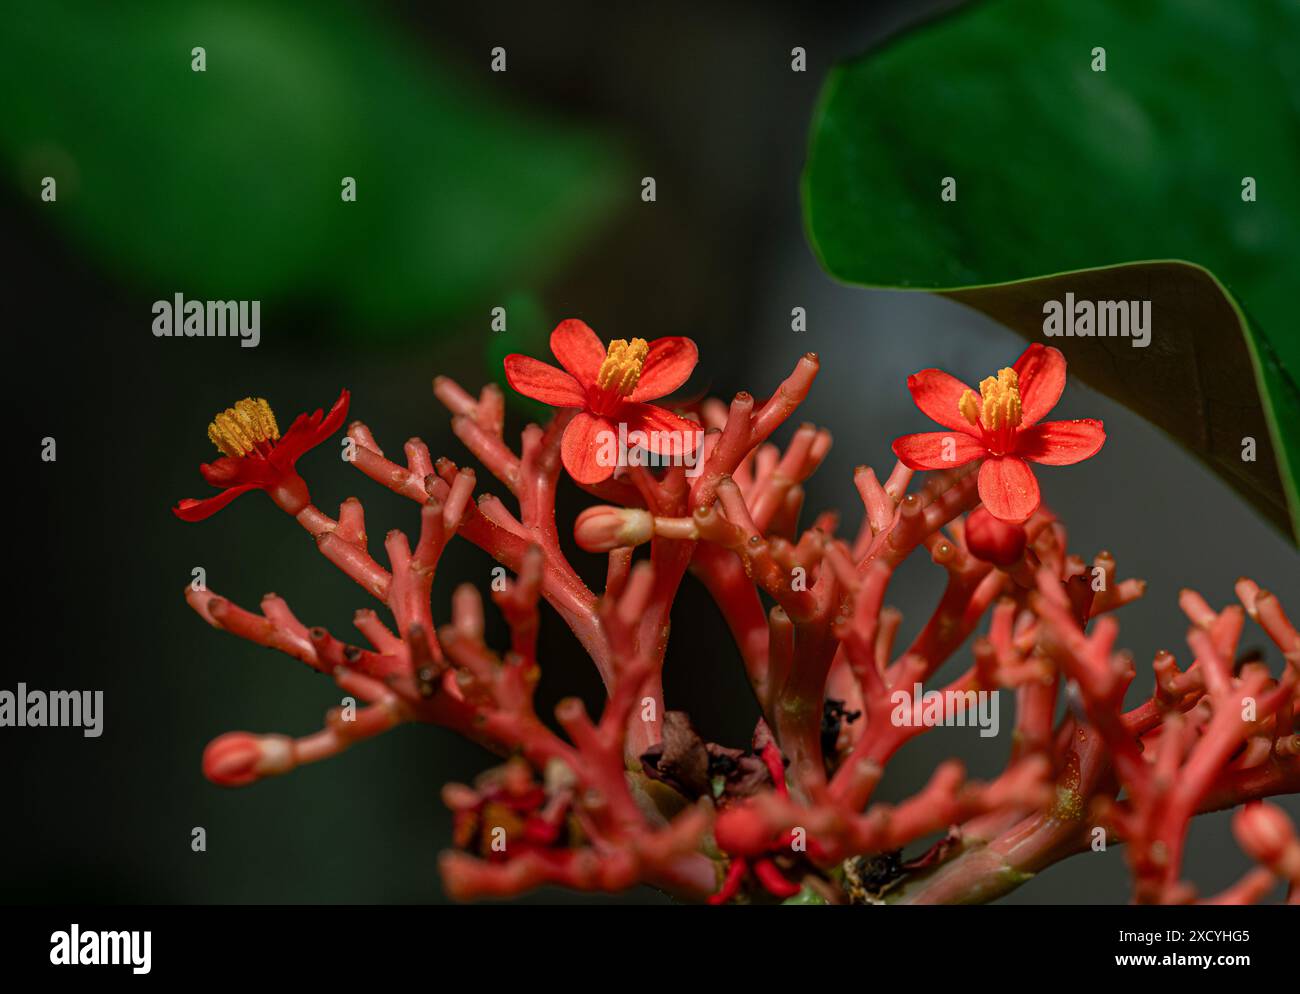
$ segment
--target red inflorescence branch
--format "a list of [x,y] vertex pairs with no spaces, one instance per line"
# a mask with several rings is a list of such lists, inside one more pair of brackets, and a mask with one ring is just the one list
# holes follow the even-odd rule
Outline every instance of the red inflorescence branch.
[[[387,608],[392,624],[366,608],[353,618],[364,647],[306,625],[273,593],[253,613],[205,589],[187,589],[187,600],[207,623],[304,661],[363,704],[333,708],[320,731],[301,738],[231,732],[208,745],[203,770],[215,783],[237,787],[322,759],[407,721],[445,725],[504,758],[472,786],[448,785],[442,794],[454,817],[454,846],[440,861],[446,890],[458,899],[511,896],[545,883],[607,892],[646,882],[685,900],[889,903],[990,901],[1067,855],[1123,843],[1139,902],[1195,901],[1181,864],[1190,820],[1200,812],[1239,806],[1232,829],[1258,867],[1211,902],[1263,900],[1285,882],[1289,901],[1300,901],[1300,842],[1287,816],[1261,798],[1300,791],[1300,637],[1273,595],[1242,579],[1237,604],[1217,611],[1191,590],[1179,597],[1191,624],[1185,669],[1167,652],[1154,659],[1155,693],[1128,711],[1124,704],[1136,672],[1109,613],[1143,596],[1141,581],[1117,579],[1114,557],[1102,551],[1090,563],[1068,551],[1066,529],[1040,502],[1025,461],[1061,465],[1089,457],[1105,441],[1099,421],[1038,423],[1065,388],[1064,358],[1038,345],[975,391],[933,369],[908,382],[919,407],[947,430],[899,440],[900,461],[883,481],[865,465],[853,477],[865,514],[856,535],[841,537],[837,515],[825,512],[801,529],[805,483],[828,454],[831,434],[805,423],[782,449],[768,440],[806,398],[819,369],[816,355],[805,355],[765,402],[741,392],[729,403],[649,404],[685,383],[697,358],[688,338],[603,342],[574,320],[557,327],[551,346],[564,371],[515,355],[506,362],[512,386],[558,408],[547,426],[527,425],[517,452],[504,440],[505,399],[494,385],[474,396],[443,376],[433,382],[457,437],[514,501],[476,492],[478,477],[411,438],[395,462],[361,421],[348,426],[344,457],[369,478],[420,505],[419,535],[388,532],[382,561],[371,555],[361,502],[349,497],[334,519],[316,507],[294,463],[344,422],[347,392],[327,415],[302,416],[282,440],[267,402],[248,398],[217,417],[208,432],[224,456],[204,473],[224,494],[178,505],[177,516],[198,521],[246,491],[261,489],[313,536],[323,556]],[[708,589],[730,629],[763,718],[746,750],[702,742],[683,713],[665,710],[662,677],[672,603],[688,570]],[[989,782],[969,782],[959,761],[944,762],[917,793],[896,805],[872,800],[892,758],[909,741],[939,723],[980,724],[1005,696],[1016,705],[1007,767]],[[591,657],[608,695],[598,720],[575,698],[559,703],[553,727],[534,711],[540,601],[554,607]],[[485,644],[483,600],[473,585],[458,587],[441,625],[430,594],[442,550],[457,534],[483,549],[515,576],[491,593],[512,634],[503,653]],[[933,613],[909,646],[895,645],[901,616],[884,602],[897,567],[922,549],[947,577]],[[604,591],[592,592],[563,554],[554,501],[564,473],[597,500],[573,524],[578,546],[609,559]],[[1280,673],[1238,648],[1248,620],[1261,628],[1282,655]],[[596,447],[631,424],[643,458],[608,464]],[[970,663],[957,677],[935,686],[937,672],[969,642]],[[933,470],[914,488],[914,469]]]

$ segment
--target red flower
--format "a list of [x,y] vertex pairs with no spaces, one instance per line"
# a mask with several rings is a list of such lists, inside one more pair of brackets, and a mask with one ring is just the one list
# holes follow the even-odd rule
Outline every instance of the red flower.
[[894,440],[893,451],[906,466],[918,470],[950,469],[978,459],[984,459],[979,471],[978,491],[986,510],[1003,521],[1020,522],[1028,518],[1040,504],[1039,485],[1027,461],[1051,465],[1069,465],[1090,457],[1101,448],[1106,438],[1101,421],[1092,419],[1038,423],[1057,403],[1066,381],[1066,362],[1059,350],[1032,343],[1013,365],[980,382],[980,396],[960,381],[939,369],[926,369],[908,378],[908,388],[921,411],[951,431],[913,434]]
[[310,415],[300,414],[281,438],[273,412],[264,398],[246,398],[215,417],[208,429],[208,436],[224,455],[212,463],[200,465],[200,472],[208,483],[224,491],[204,500],[182,499],[172,511],[184,521],[198,521],[211,516],[243,493],[256,489],[265,490],[282,510],[295,515],[310,503],[310,497],[305,483],[295,470],[296,461],[306,452],[322,443],[340,427],[347,413],[350,393],[344,389],[327,415],[319,409]]
[[693,453],[701,426],[648,402],[673,392],[688,379],[699,357],[694,342],[685,337],[663,337],[648,343],[643,339],[613,340],[607,350],[595,333],[581,320],[569,319],[560,323],[552,333],[550,346],[564,371],[525,355],[511,354],[504,359],[507,380],[515,391],[553,407],[581,409],[566,428],[562,441],[562,460],[569,473],[578,483],[593,484],[612,477],[616,463],[611,457],[611,442],[619,437],[618,425],[625,425],[629,447],[641,446],[656,454]]

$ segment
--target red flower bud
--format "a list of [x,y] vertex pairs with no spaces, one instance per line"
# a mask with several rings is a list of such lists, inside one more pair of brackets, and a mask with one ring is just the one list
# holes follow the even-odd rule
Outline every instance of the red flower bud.
[[257,736],[246,732],[231,732],[220,736],[208,744],[203,755],[203,770],[208,779],[221,786],[234,787],[249,785],[265,776],[286,772],[295,765],[292,740],[280,735]]
[[261,750],[256,737],[244,732],[232,732],[219,737],[208,744],[203,754],[203,770],[208,779],[219,785],[232,787],[246,785],[259,779],[256,767],[261,755]]
[[654,518],[648,511],[601,505],[587,509],[579,515],[575,524],[575,538],[579,546],[587,551],[599,553],[608,552],[616,548],[640,545],[650,540],[654,534]]
[[1234,816],[1232,825],[1234,834],[1242,848],[1256,861],[1283,877],[1292,878],[1300,875],[1300,845],[1291,821],[1280,808],[1267,802],[1260,801],[1246,804]]
[[1000,520],[981,505],[967,516],[965,527],[966,543],[972,555],[981,560],[1003,568],[1008,567],[1019,561],[1024,552],[1027,535],[1022,525]]

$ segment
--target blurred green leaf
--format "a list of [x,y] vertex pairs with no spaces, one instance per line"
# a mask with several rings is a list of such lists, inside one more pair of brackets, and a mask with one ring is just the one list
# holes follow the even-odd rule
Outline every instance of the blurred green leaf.
[[[537,285],[564,260],[608,213],[625,178],[620,153],[603,136],[507,108],[493,93],[488,51],[476,52],[461,75],[436,66],[432,56],[363,7],[333,3],[67,3],[33,0],[9,5],[0,42],[0,148],[23,192],[35,199],[46,174],[58,180],[58,202],[38,207],[117,274],[165,297],[178,290],[197,298],[293,298],[349,324],[385,325],[420,322],[419,330],[518,284]],[[341,201],[343,177],[356,178],[356,203]],[[206,50],[206,72],[191,71],[191,49]]]
[[[1248,4],[1208,4],[1159,0],[1137,5],[1116,0],[992,0],[917,30],[831,72],[813,124],[803,195],[808,237],[826,270],[848,283],[941,292],[995,317],[1025,337],[1059,346],[1082,379],[1142,414],[1190,449],[1280,527],[1300,535],[1300,337],[1293,332],[1300,235],[1300,144],[1296,141],[1300,88],[1300,3],[1269,0]],[[1069,291],[1084,299],[1151,299],[1154,336],[1145,350],[1124,339],[1043,338],[1043,304]],[[1257,462],[1242,461],[1242,439],[1249,434],[1258,444]],[[957,181],[956,202],[939,198],[944,176]],[[1256,181],[1258,202],[1242,202],[1243,178]],[[1093,49],[1105,48],[1106,71],[1092,71]]]

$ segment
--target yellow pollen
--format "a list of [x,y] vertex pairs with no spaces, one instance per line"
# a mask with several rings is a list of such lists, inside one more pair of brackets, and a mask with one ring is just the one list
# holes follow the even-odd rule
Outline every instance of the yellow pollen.
[[981,425],[990,431],[1019,426],[1022,417],[1021,400],[1017,374],[1013,368],[1002,368],[996,377],[989,376],[980,383],[981,398],[977,398],[972,390],[965,391],[958,402],[959,413],[972,425]]
[[224,455],[234,458],[241,457],[255,450],[259,443],[277,440],[280,436],[275,417],[267,401],[261,398],[246,398],[239,401],[232,407],[216,415],[208,428],[208,437]]
[[604,390],[609,390],[621,396],[630,395],[637,385],[648,351],[648,343],[642,338],[634,338],[630,341],[620,339],[611,341],[597,376],[597,386]]

